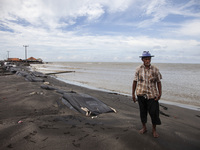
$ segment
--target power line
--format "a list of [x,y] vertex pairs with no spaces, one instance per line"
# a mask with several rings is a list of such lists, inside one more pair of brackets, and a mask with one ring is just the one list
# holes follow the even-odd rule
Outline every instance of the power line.
[[23,45],[24,48],[25,46],[25,60],[27,60],[27,47],[30,47],[27,45]]
[[8,55],[7,59],[9,59],[9,52],[11,51],[7,51]]

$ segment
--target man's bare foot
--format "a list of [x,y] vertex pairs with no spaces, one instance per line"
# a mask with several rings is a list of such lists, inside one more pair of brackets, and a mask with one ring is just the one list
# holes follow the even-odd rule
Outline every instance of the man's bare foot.
[[155,131],[152,132],[154,138],[158,138],[159,136],[159,134]]
[[144,128],[143,127],[140,131],[139,129],[139,133],[142,134],[146,133],[148,131]]

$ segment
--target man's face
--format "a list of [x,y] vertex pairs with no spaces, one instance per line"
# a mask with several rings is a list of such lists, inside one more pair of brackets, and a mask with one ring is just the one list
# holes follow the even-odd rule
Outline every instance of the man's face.
[[150,66],[151,62],[151,57],[145,57],[143,58],[142,59],[142,60],[145,66]]

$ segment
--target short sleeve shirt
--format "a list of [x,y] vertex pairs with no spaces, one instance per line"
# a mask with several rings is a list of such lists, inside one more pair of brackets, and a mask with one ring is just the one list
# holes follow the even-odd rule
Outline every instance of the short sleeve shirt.
[[145,95],[149,99],[156,98],[154,97],[158,96],[157,82],[161,82],[162,77],[161,73],[160,73],[158,68],[152,65],[151,65],[149,69],[146,69],[144,65],[140,65],[142,66],[137,67],[135,74],[134,81],[137,81],[136,94],[140,96],[144,96]]

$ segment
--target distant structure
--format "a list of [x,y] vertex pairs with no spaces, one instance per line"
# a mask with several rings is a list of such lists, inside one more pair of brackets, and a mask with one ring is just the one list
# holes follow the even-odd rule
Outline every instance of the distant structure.
[[26,60],[30,61],[37,61],[37,59],[33,57],[31,57]]
[[25,60],[27,60],[27,47],[30,47],[27,45],[23,45],[24,48],[25,46]]
[[18,58],[8,58],[7,60],[10,62],[21,62],[22,60]]
[[9,52],[11,51],[7,51],[8,55],[8,60],[9,58]]
[[20,63],[36,64],[42,64],[43,62],[44,61],[40,58],[37,59],[33,57],[31,57],[29,58],[25,60],[24,60],[17,58],[9,58],[5,61],[7,62]]
[[11,64],[19,65],[23,65],[27,66],[31,64],[42,64],[43,62],[44,61],[40,58],[37,59],[33,57],[29,57],[27,60],[27,47],[29,47],[29,45],[23,45],[24,48],[25,46],[25,59],[15,58],[8,58],[10,57],[9,54],[10,51],[7,51],[7,59],[3,60],[0,60],[0,65],[6,63],[4,62],[8,63],[7,62]]
[[33,57],[31,57],[27,59],[27,62],[32,63],[42,63],[42,59],[40,58],[37,59]]

